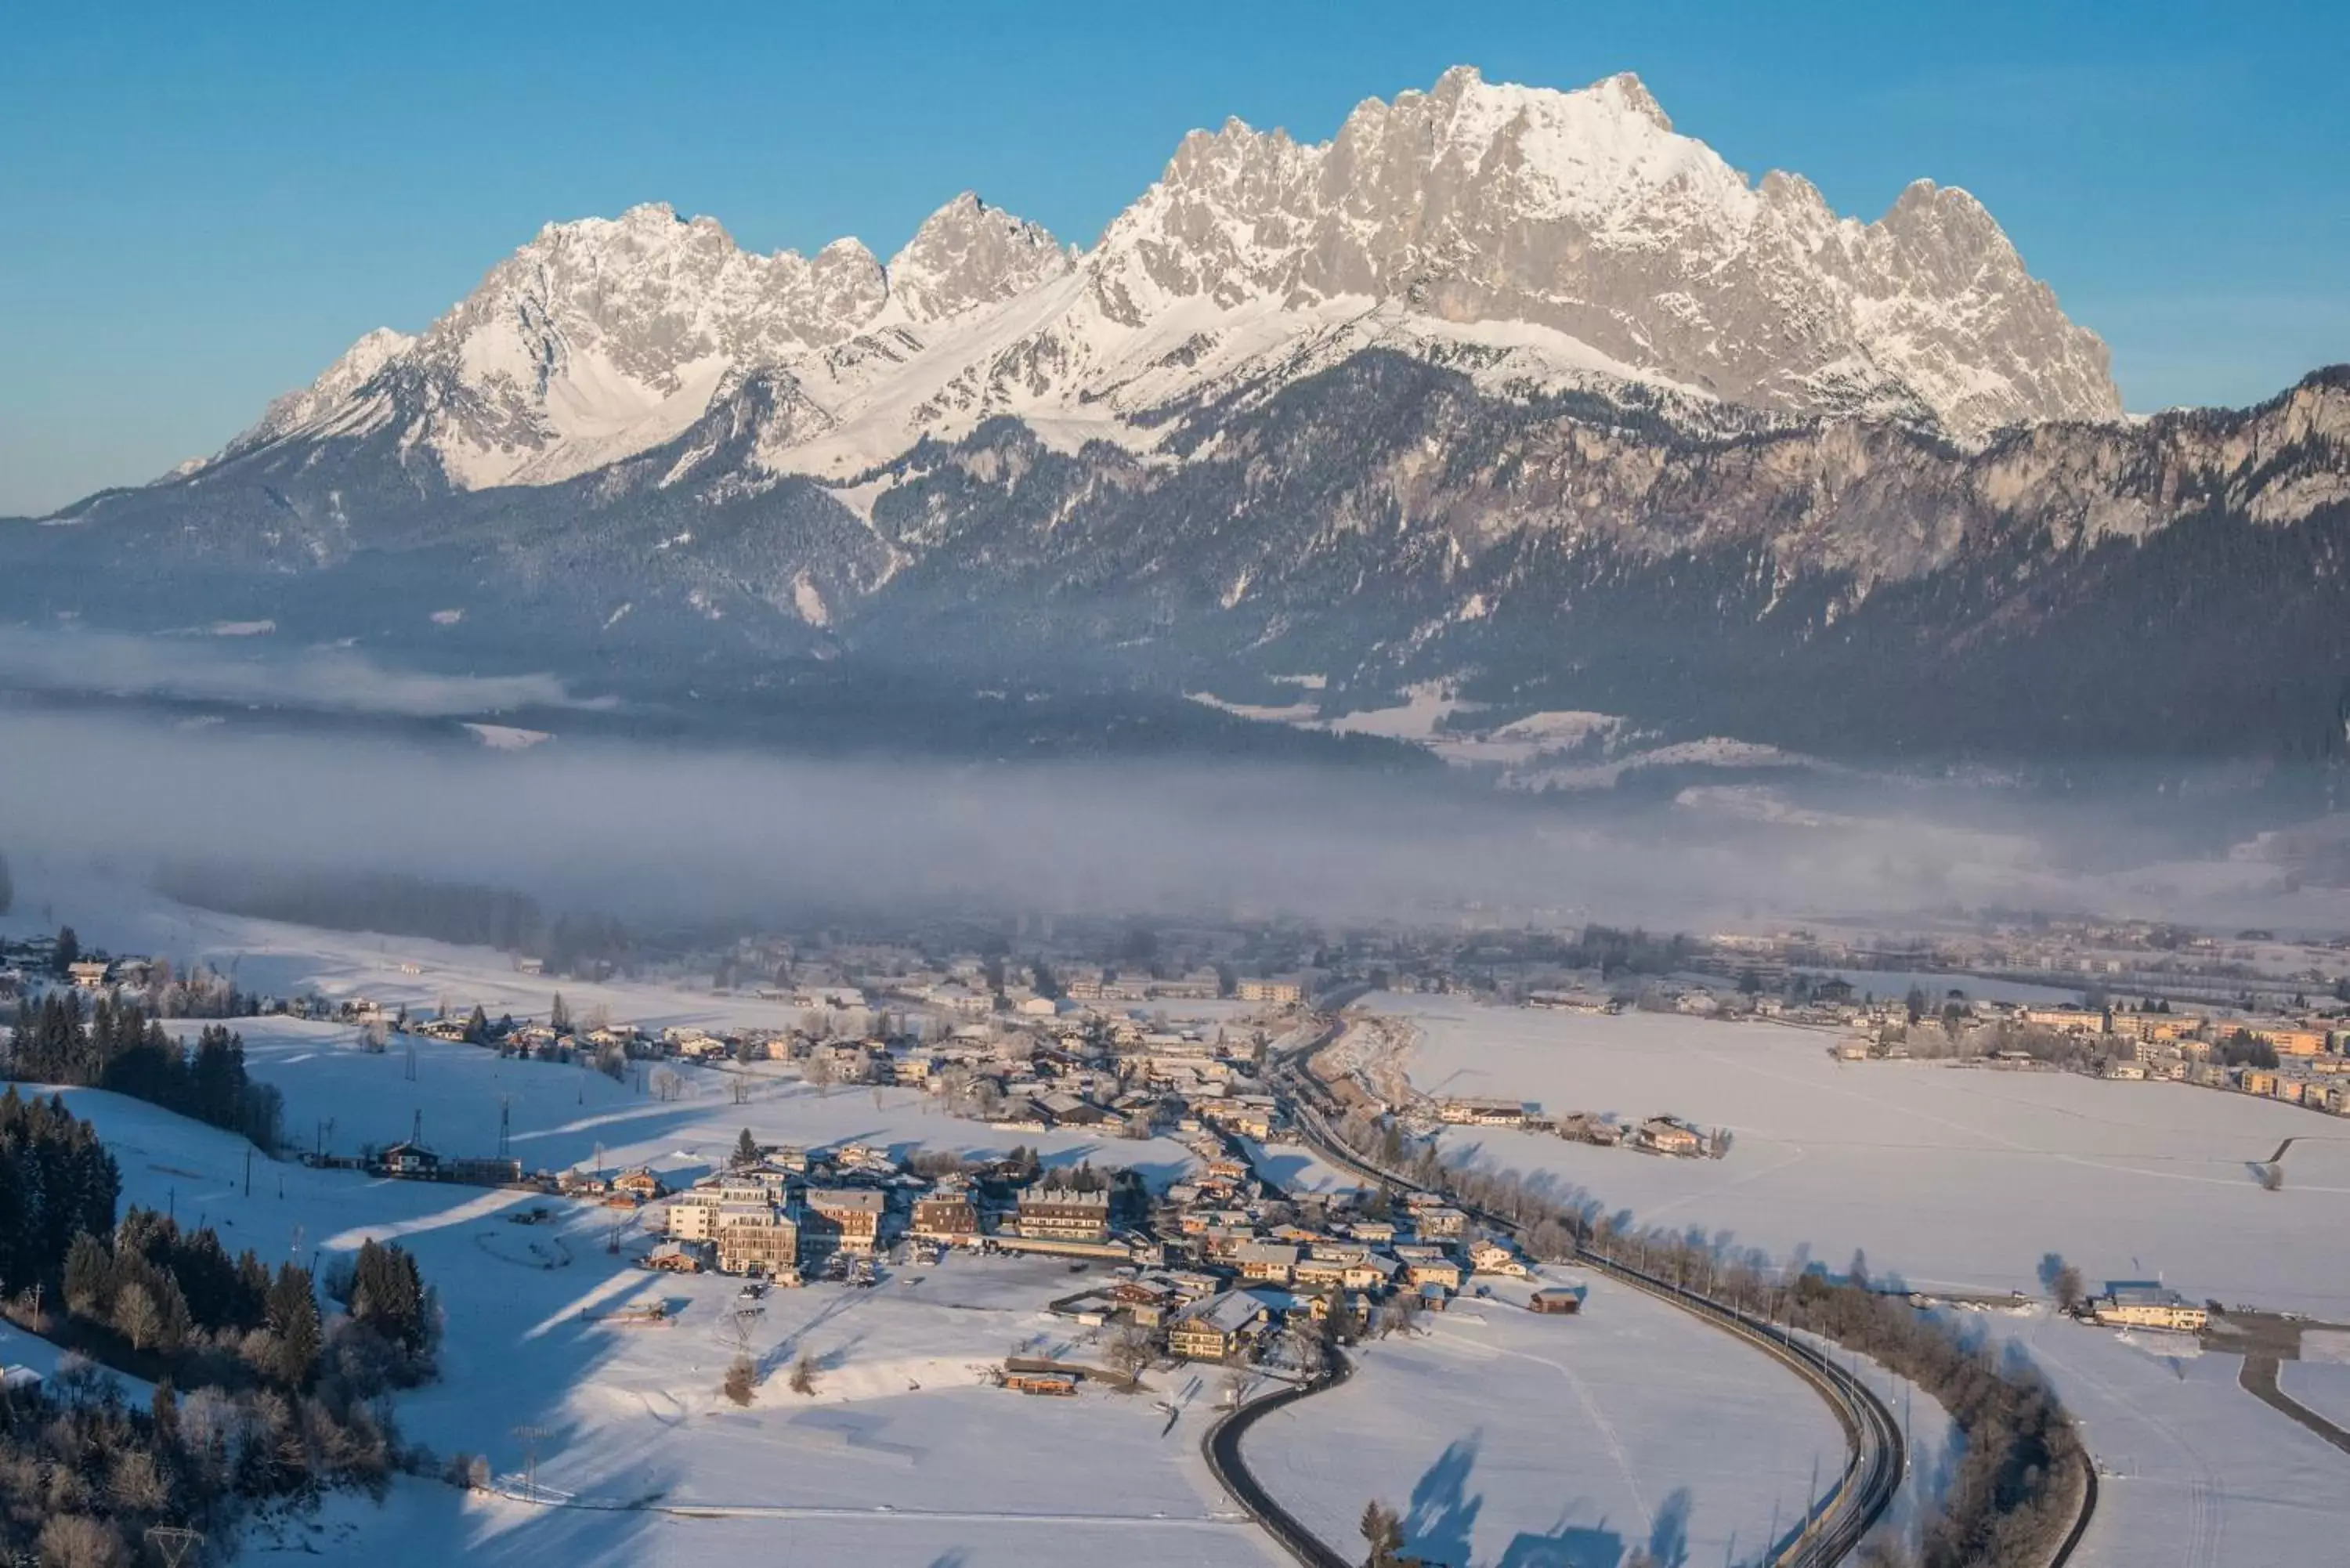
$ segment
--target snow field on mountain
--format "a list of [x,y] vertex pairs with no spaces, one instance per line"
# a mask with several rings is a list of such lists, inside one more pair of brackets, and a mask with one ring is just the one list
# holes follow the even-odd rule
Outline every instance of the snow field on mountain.
[[306,389],[278,399],[228,452],[399,424],[459,488],[558,483],[679,438],[742,376],[773,376],[796,389],[792,416],[760,430],[757,467],[842,477],[996,413],[1035,413],[1071,441],[1097,435],[1146,449],[1163,432],[1153,414],[1230,394],[1249,398],[1377,345],[1463,368],[1491,388],[1645,386],[1688,402],[1723,397],[1762,410],[1933,419],[1966,441],[2022,418],[2110,417],[2119,410],[2102,343],[2070,323],[1972,197],[1918,181],[1875,223],[1837,217],[1808,182],[1776,173],[1755,184],[1703,142],[1679,135],[1638,78],[1625,74],[1569,92],[1488,81],[1458,67],[1426,91],[1361,103],[1330,141],[1310,145],[1237,122],[1186,137],[1160,175],[1083,253],[964,192],[931,215],[886,266],[856,239],[837,240],[812,256],[743,251],[715,221],[649,202],[618,216],[548,224],[418,337],[371,331]]
[[1634,1548],[1651,1550],[1665,1563],[1754,1562],[1777,1519],[1782,1530],[1801,1515],[1815,1473],[1826,1487],[1846,1458],[1841,1430],[1818,1397],[1776,1363],[1681,1312],[1638,1293],[1595,1280],[1580,1316],[1544,1316],[1524,1309],[1525,1286],[1496,1284],[1492,1300],[1462,1296],[1449,1313],[1423,1317],[1423,1333],[1383,1338],[1362,1348],[1347,1384],[1263,1418],[1243,1439],[1244,1456],[1274,1494],[1324,1540],[1350,1549],[1363,1505],[1375,1497],[1402,1511],[1409,1552],[1451,1564],[1616,1564]]

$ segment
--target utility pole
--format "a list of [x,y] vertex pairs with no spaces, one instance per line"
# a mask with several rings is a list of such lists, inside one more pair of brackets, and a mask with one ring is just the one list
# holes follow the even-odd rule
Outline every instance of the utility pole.
[[244,1196],[249,1199],[251,1193],[251,1173],[253,1150],[249,1146],[244,1155]]
[[514,1434],[523,1444],[525,1451],[525,1493],[526,1501],[536,1501],[536,1464],[537,1445],[545,1435],[543,1429],[534,1426],[525,1425],[514,1428]]
[[156,1552],[166,1568],[177,1568],[192,1560],[204,1540],[201,1532],[187,1527],[157,1525],[151,1527],[145,1532],[144,1539]]

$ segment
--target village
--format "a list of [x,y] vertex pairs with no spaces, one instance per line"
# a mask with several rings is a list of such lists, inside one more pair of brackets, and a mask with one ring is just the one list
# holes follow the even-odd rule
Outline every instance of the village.
[[[1336,931],[1295,924],[1090,927],[1074,921],[876,938],[836,931],[732,940],[644,961],[640,975],[366,935],[336,971],[252,965],[217,946],[164,959],[86,947],[68,929],[9,941],[0,980],[21,1008],[225,1021],[244,1031],[287,1096],[279,1157],[314,1179],[454,1215],[444,1247],[530,1279],[615,1383],[799,1429],[827,1404],[967,1391],[1035,1434],[1145,1428],[1159,1442],[1195,1409],[1186,1445],[1270,1400],[1499,1344],[1541,1366],[1643,1334],[1610,1270],[1641,1271],[1669,1235],[1619,1232],[1614,1259],[1585,1250],[1601,1196],[1629,1190],[1638,1208],[1697,1191],[1707,1206],[1785,1168],[1786,1133],[1723,1089],[1738,1060],[1797,1052],[1833,1075],[1887,1062],[2213,1084],[2273,1097],[2262,1074],[2307,1085],[2300,1103],[2329,1109],[2345,1042],[2323,1006],[2264,1010],[2012,991],[1929,971],[1811,971],[1715,940],[1614,931]],[[2158,1255],[2146,1273],[2010,1295],[1995,1266],[1967,1289],[1883,1282],[1924,1312],[2059,1310],[2171,1355],[2282,1347],[2287,1391],[2263,1397],[2289,1417],[2299,1333],[2334,1331],[2174,1289]],[[2084,1256],[2104,1276],[2134,1273],[2137,1248]],[[190,1162],[148,1165],[167,1207]],[[1689,1071],[1637,1066],[1673,1041]],[[1814,1259],[1807,1278],[1856,1282],[1852,1270]],[[1742,1137],[1756,1158],[1714,1176]],[[528,1472],[506,1495],[540,1500]]]
[[[1315,1376],[1327,1346],[1396,1330],[1503,1281],[1517,1287],[1507,1299],[1539,1314],[1575,1314],[1584,1299],[1575,1281],[1544,1278],[1514,1243],[1422,1193],[1390,1194],[1369,1183],[1314,1191],[1286,1191],[1262,1168],[1266,1150],[1293,1141],[1287,1109],[1261,1073],[1271,1055],[1320,1034],[1320,1022],[1287,1002],[1259,1024],[1162,1033],[1121,1017],[1005,1024],[830,1041],[806,1031],[719,1037],[686,1030],[645,1036],[607,1025],[564,1033],[545,1023],[490,1026],[484,1048],[579,1062],[618,1044],[629,1064],[669,1063],[749,1085],[755,1065],[789,1064],[822,1095],[876,1085],[919,1090],[999,1134],[1073,1128],[1124,1139],[1176,1138],[1191,1155],[1191,1168],[1156,1189],[1137,1169],[1045,1165],[1019,1145],[1003,1158],[973,1160],[927,1148],[899,1154],[858,1141],[816,1149],[758,1142],[747,1128],[715,1169],[681,1161],[525,1173],[511,1157],[443,1155],[419,1137],[365,1152],[351,1161],[397,1179],[525,1185],[614,1212],[614,1247],[626,1242],[649,1272],[743,1276],[746,1297],[821,1282],[869,1288],[893,1270],[936,1268],[959,1256],[1029,1256],[1066,1262],[1072,1275],[1094,1275],[1049,1306],[1077,1329],[1104,1331],[1108,1366],[1003,1365],[1005,1384],[1026,1393],[1069,1394],[1088,1375],[1127,1383],[1157,1360],[1266,1367],[1284,1376]],[[419,1023],[421,1036],[456,1044],[477,1020]],[[515,1214],[516,1223],[543,1222],[537,1208]]]

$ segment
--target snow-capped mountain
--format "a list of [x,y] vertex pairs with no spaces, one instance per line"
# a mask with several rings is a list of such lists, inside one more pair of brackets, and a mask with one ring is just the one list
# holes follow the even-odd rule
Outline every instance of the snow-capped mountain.
[[1237,123],[1186,138],[1160,178],[1084,254],[965,193],[932,215],[886,265],[852,238],[807,256],[745,252],[710,217],[683,220],[660,204],[546,228],[420,337],[370,332],[308,389],[280,400],[227,455],[281,441],[395,431],[456,489],[559,482],[675,439],[746,374],[788,379],[790,418],[758,443],[764,470],[842,477],[899,453],[926,433],[956,437],[989,414],[1017,414],[1045,430],[1149,446],[1166,428],[1165,413],[1245,388],[1260,392],[1376,345],[1462,367],[1494,386],[1641,386],[1690,404],[1719,402],[1780,415],[1855,414],[1931,424],[1965,441],[2015,421],[2114,417],[2119,407],[2101,342],[2067,320],[1984,210],[1964,192],[1919,182],[1873,224],[1838,217],[1801,177],[1773,172],[1756,184],[1672,125],[1637,78],[1621,75],[1572,93],[1488,83],[1464,67],[1424,92],[1363,103],[1328,143],[1307,145]]
[[[2261,408],[2119,418],[2102,345],[2065,319],[1981,208],[1962,192],[1915,185],[1874,223],[1839,217],[1794,175],[1751,182],[1671,125],[1631,77],[1566,93],[1490,84],[1461,69],[1426,92],[1362,104],[1324,145],[1234,125],[1186,139],[1160,177],[1084,252],[966,194],[942,207],[885,264],[856,241],[764,256],[662,206],[547,227],[422,333],[373,332],[210,462],[0,532],[0,574],[20,615],[150,631],[266,623],[283,642],[343,642],[440,668],[555,670],[596,691],[735,722],[884,722],[912,683],[936,682],[947,723],[975,723],[972,694],[1074,686],[1089,704],[1213,695],[1228,713],[1313,705],[1323,722],[1438,689],[1493,713],[1604,712],[1669,738],[1734,737],[1825,756],[2343,747],[2350,730],[2350,369],[2322,371]],[[1139,732],[1092,708],[1101,729],[1061,737],[1088,746]]]

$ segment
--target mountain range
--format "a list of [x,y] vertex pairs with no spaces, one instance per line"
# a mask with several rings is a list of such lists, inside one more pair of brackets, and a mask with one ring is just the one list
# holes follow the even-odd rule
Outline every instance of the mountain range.
[[551,670],[583,693],[775,712],[917,687],[951,705],[1072,691],[1326,731],[1438,694],[1429,741],[1523,728],[1669,742],[1716,737],[1845,759],[2331,754],[2342,744],[2350,666],[2343,563],[2350,534],[2350,373],[2321,371],[2258,409],[2126,417],[2096,336],[2068,320],[1979,202],[1919,181],[1873,223],[1840,216],[1798,175],[1750,179],[1683,134],[1630,75],[1568,92],[1491,83],[1461,67],[1425,92],[1363,103],[1325,144],[1232,123],[1186,137],[1159,179],[1083,250],[965,193],[939,209],[887,262],[849,238],[806,255],[746,252],[714,221],[655,205],[544,228],[422,332],[373,331],[212,458],[0,531],[16,614],[150,632],[232,624],[440,669]]

